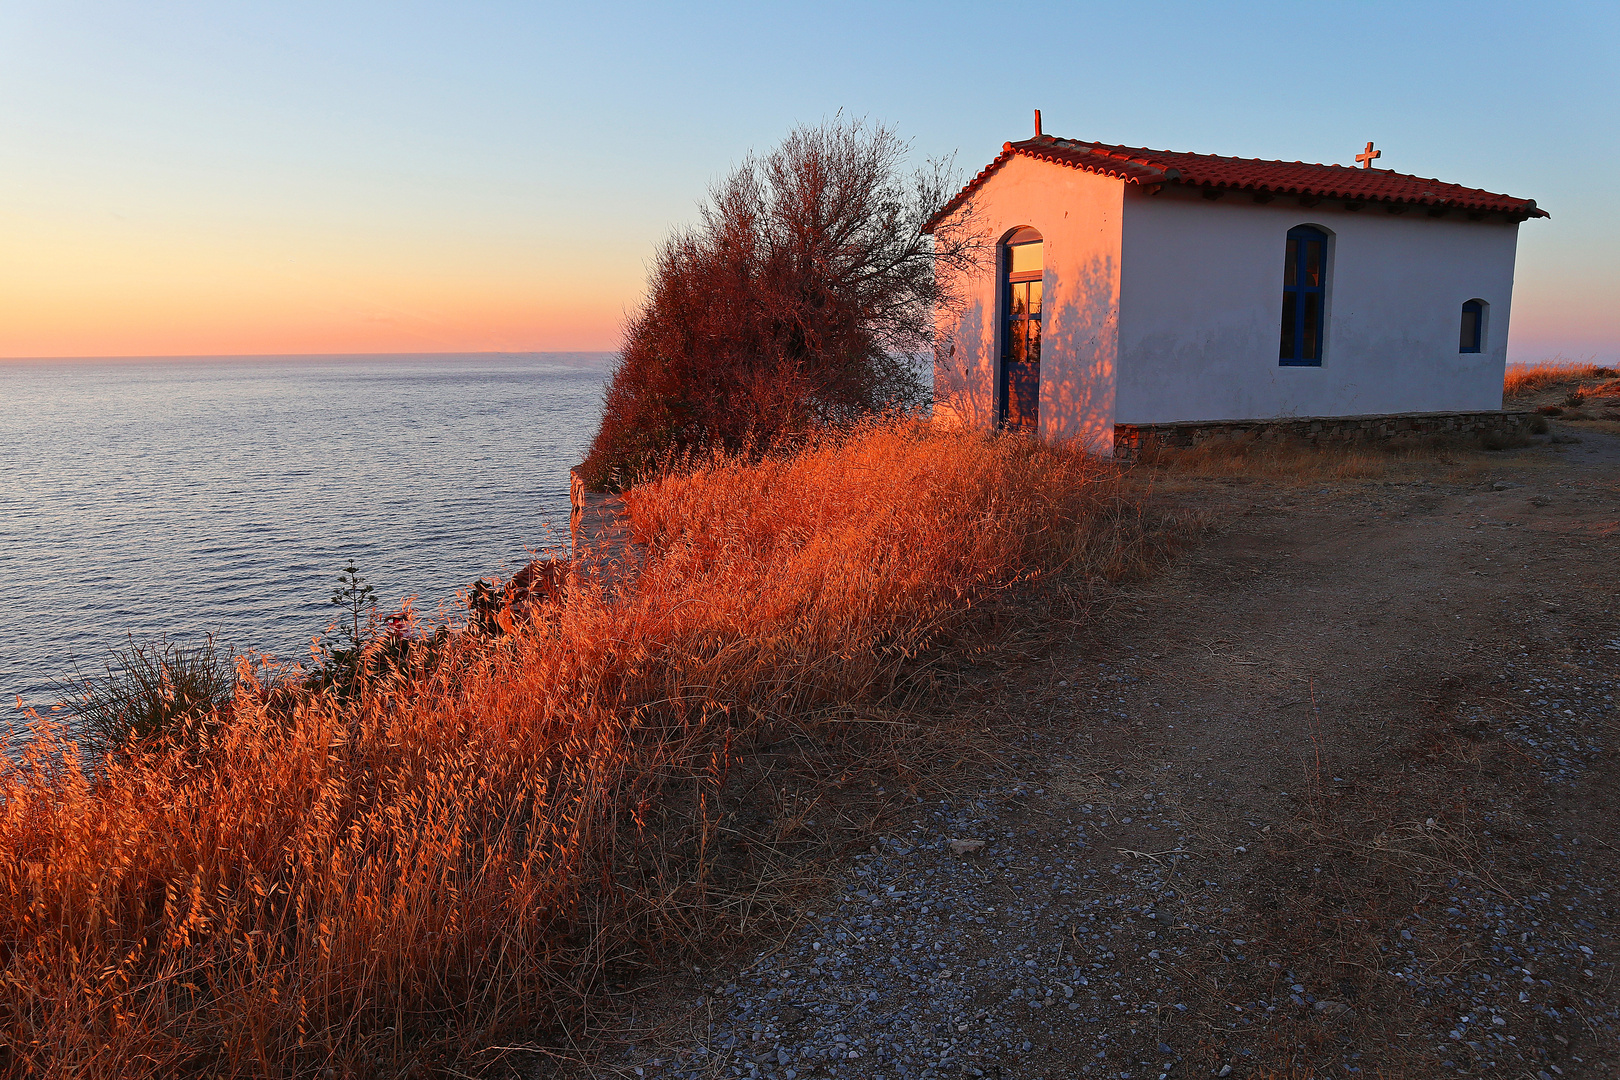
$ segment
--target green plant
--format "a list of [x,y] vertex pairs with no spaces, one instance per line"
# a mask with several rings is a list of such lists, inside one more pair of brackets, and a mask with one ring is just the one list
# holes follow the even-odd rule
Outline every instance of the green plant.
[[322,641],[322,661],[309,682],[311,690],[333,689],[341,700],[351,700],[364,682],[389,672],[401,672],[411,665],[431,667],[448,636],[448,629],[442,626],[429,635],[418,635],[409,604],[390,616],[378,617],[375,587],[365,582],[352,559],[340,574],[338,586],[333,592],[329,602],[343,609],[345,618],[333,625],[346,639],[346,648]]
[[330,603],[345,609],[352,619],[348,635],[351,646],[356,649],[360,648],[364,640],[361,633],[361,617],[363,613],[367,616],[368,627],[375,617],[376,599],[376,589],[359,576],[356,564],[351,560],[339,578],[339,587],[334,589]]
[[131,742],[158,737],[171,738],[184,731],[202,732],[232,703],[236,684],[234,656],[228,651],[221,657],[210,634],[201,644],[189,646],[162,638],[151,644],[139,645],[130,637],[128,650],[115,650],[102,675],[84,678],[76,669],[74,679],[57,687],[67,705],[75,712],[86,739],[99,755],[115,751]]
[[347,647],[341,647],[324,640],[321,645],[322,659],[320,667],[312,681],[317,689],[335,688],[342,697],[350,697],[365,675],[367,646],[376,636],[376,590],[359,573],[357,566],[352,558],[339,576],[339,583],[331,595],[330,603],[342,609],[344,614],[334,626],[346,639]]

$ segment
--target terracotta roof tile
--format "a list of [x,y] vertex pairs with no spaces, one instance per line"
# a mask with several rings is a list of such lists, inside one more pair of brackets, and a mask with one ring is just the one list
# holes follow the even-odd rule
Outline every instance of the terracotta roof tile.
[[1381,169],[1227,157],[1126,147],[1043,136],[1004,145],[1001,153],[930,220],[929,229],[967,201],[972,193],[1014,156],[1028,156],[1146,186],[1170,183],[1212,189],[1312,196],[1361,202],[1375,202],[1498,212],[1519,218],[1548,217],[1533,201]]

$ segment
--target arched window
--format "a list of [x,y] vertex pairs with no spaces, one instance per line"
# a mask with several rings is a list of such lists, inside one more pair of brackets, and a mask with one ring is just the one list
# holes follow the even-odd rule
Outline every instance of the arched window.
[[1002,424],[1006,429],[1033,433],[1038,430],[1038,405],[1040,377],[1043,240],[1036,230],[1027,227],[1016,230],[1004,242],[1003,264],[1004,270],[1000,410]]
[[1488,305],[1483,300],[1471,299],[1462,305],[1460,340],[1460,353],[1478,353],[1482,351],[1485,328],[1485,312]]
[[1327,276],[1327,234],[1315,227],[1302,225],[1288,230],[1286,244],[1280,354],[1280,363],[1284,366],[1321,366],[1325,325],[1325,296]]

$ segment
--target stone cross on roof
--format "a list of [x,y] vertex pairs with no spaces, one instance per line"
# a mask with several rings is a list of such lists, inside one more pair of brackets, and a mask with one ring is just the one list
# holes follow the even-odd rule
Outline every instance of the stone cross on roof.
[[1373,142],[1369,141],[1366,145],[1365,151],[1356,155],[1356,159],[1365,169],[1369,169],[1373,168],[1373,160],[1381,157],[1381,151],[1375,150]]

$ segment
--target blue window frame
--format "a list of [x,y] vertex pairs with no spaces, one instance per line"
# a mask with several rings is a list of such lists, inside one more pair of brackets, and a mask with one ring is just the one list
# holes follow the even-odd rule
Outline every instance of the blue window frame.
[[1016,231],[1003,242],[1002,351],[1000,370],[999,407],[1001,425],[1006,430],[1033,434],[1038,431],[1042,316],[1043,241],[1040,233],[1026,226]]
[[1482,351],[1484,313],[1485,305],[1482,300],[1474,299],[1463,303],[1462,309],[1459,352],[1464,353],[1478,353]]
[[1286,243],[1280,349],[1280,365],[1285,366],[1321,366],[1325,324],[1325,293],[1327,277],[1327,233],[1310,226],[1299,226],[1289,230]]

